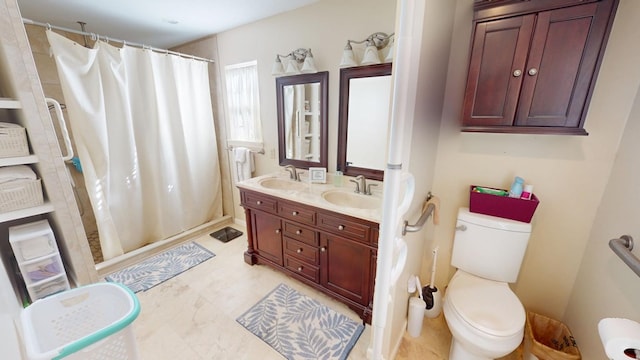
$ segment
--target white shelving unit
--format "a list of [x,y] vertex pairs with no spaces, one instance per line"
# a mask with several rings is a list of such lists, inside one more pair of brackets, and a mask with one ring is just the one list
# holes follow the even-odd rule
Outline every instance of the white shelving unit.
[[39,161],[37,156],[35,155],[30,155],[28,156],[20,157],[4,158],[0,158],[0,167],[4,166],[8,166],[26,164],[34,164],[38,162]]
[[8,98],[0,98],[0,109],[21,109],[22,107],[20,101],[14,99]]
[[[19,313],[16,309],[24,305],[23,293],[28,292],[36,299],[47,291],[43,288],[58,284],[66,286],[87,284],[98,281],[97,275],[80,216],[53,124],[39,79],[32,51],[16,0],[0,0],[0,121],[15,124],[25,129],[29,150],[26,155],[0,158],[0,167],[23,165],[30,167],[41,182],[44,202],[38,205],[14,210],[6,210],[0,214],[0,266],[0,292],[6,295],[6,306],[0,306],[0,315],[7,313],[14,317]],[[46,258],[21,261],[14,252],[8,229],[42,220],[50,225],[50,235],[55,243],[55,254]],[[32,269],[26,266],[47,265],[49,260],[62,267],[64,273],[37,281],[29,281],[24,272]],[[13,269],[16,262],[21,271],[24,284]]]
[[296,119],[296,126],[297,132],[294,138],[295,146],[295,158],[311,161],[319,161],[320,153],[319,139],[320,137],[320,116],[318,108],[319,84],[301,84],[295,86],[295,95],[296,103],[295,108],[297,112]]

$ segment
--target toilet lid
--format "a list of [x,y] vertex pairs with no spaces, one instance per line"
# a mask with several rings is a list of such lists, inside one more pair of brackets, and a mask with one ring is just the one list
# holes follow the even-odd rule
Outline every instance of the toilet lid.
[[517,296],[512,292],[507,283],[498,282],[477,277],[459,270],[458,271],[447,288],[446,293],[447,300],[455,311],[471,326],[485,333],[495,336],[510,336],[522,330],[525,323],[525,311]]

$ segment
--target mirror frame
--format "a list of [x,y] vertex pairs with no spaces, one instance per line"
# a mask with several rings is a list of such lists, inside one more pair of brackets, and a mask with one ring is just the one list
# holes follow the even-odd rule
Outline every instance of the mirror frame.
[[[276,80],[276,90],[278,134],[279,162],[279,166],[292,165],[297,168],[322,167],[327,168],[328,160],[328,80],[329,76],[327,70],[322,72],[312,73],[278,77]],[[290,159],[286,158],[285,131],[283,90],[284,86],[304,84],[320,82],[320,158],[319,162],[313,162],[304,160]]]
[[347,150],[349,102],[350,79],[383,76],[392,75],[392,63],[385,63],[373,65],[343,68],[340,71],[339,117],[338,134],[337,171],[343,171],[343,174],[350,176],[364,175],[367,179],[383,180],[384,174],[384,170],[380,170],[349,166],[347,159]]

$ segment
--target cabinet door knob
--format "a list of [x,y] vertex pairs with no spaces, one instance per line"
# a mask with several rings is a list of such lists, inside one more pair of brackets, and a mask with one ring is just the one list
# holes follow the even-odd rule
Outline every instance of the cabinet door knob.
[[531,76],[535,76],[538,72],[539,71],[535,68],[531,68],[528,72],[529,75]]
[[256,202],[257,205],[261,205],[262,203],[263,202],[259,200],[257,201]]
[[300,248],[298,248],[296,252],[298,253],[302,253],[303,250]]
[[297,216],[298,214],[298,212],[297,211],[293,211],[292,214],[293,216]]
[[300,230],[296,230],[295,234],[296,232],[296,235],[299,235],[303,232]]
[[344,228],[344,225],[339,225],[338,228],[338,230],[344,230],[345,226]]
[[522,71],[519,69],[518,69],[514,71],[513,74],[514,77],[518,77],[522,75]]
[[297,269],[298,272],[301,272],[303,269],[302,265],[301,267],[300,265]]
[[281,230],[282,229],[276,229],[275,232],[276,234],[280,234]]
[[320,250],[322,252],[326,252],[326,247],[321,247]]

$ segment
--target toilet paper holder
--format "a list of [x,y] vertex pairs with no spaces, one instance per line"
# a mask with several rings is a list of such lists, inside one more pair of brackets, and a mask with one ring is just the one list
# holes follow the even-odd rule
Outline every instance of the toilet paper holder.
[[609,240],[609,246],[617,256],[634,271],[636,275],[640,276],[640,260],[631,252],[633,249],[633,238],[629,235],[623,235],[618,238]]

